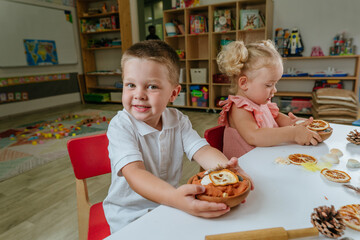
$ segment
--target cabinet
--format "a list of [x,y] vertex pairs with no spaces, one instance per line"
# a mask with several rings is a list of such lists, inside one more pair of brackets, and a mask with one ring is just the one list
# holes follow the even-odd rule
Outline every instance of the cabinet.
[[[95,0],[76,0],[77,11],[80,33],[80,39],[85,86],[85,94],[93,93],[97,94],[118,96],[122,90],[120,66],[121,55],[126,49],[132,45],[132,38],[129,0],[109,0],[105,1]],[[122,102],[118,97],[115,101],[110,99],[111,102]]]
[[[176,50],[181,50],[185,52],[185,57],[181,59],[182,77],[180,80],[183,90],[185,90],[185,96],[186,100],[184,105],[173,105],[177,107],[193,108],[211,110],[220,110],[221,108],[216,106],[216,102],[220,97],[228,95],[228,89],[231,83],[217,83],[213,81],[213,76],[220,73],[216,61],[217,54],[220,50],[222,41],[231,40],[242,40],[246,43],[266,39],[270,39],[272,34],[272,24],[273,0],[245,0],[214,4],[182,9],[177,9],[165,10],[163,19],[164,23],[164,40]],[[245,9],[258,9],[265,18],[265,24],[259,28],[248,30],[242,30],[240,26],[240,10]],[[218,14],[219,10],[226,10],[230,15],[230,27],[223,31],[215,31],[214,18],[214,14]],[[201,16],[207,18],[207,26],[204,32],[196,33],[190,33],[193,16]],[[184,33],[179,32],[177,35],[169,36],[166,31],[166,24],[172,22],[176,22],[184,25]],[[194,79],[194,74],[191,74],[196,70],[205,73],[205,80]],[[190,91],[200,85],[199,89],[203,94],[203,99],[199,100],[199,96],[194,96]]]
[[[360,75],[359,71],[360,67],[360,55],[351,55],[345,56],[329,56],[307,57],[292,57],[284,58],[284,68],[285,72],[289,68],[293,68],[302,72],[311,74],[309,76],[301,77],[283,77],[278,83],[277,88],[278,92],[274,95],[277,97],[272,100],[278,103],[281,111],[285,104],[281,104],[280,98],[298,98],[309,99],[310,102],[312,98],[312,92],[316,81],[327,80],[341,80],[344,89],[350,90],[358,94],[358,82]],[[348,74],[345,76],[335,76],[337,77],[320,76],[314,77],[311,73],[327,70],[330,67]],[[311,115],[311,112],[302,112],[305,114]],[[291,111],[294,109],[287,109]]]

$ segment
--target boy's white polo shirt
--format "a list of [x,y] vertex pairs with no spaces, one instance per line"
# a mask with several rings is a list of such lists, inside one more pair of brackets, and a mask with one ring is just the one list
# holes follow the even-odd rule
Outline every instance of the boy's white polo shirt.
[[146,169],[156,176],[176,187],[180,180],[182,172],[182,159],[184,151],[189,159],[202,147],[208,144],[205,139],[201,138],[196,131],[192,129],[191,123],[187,116],[176,109],[172,108],[166,108],[162,115],[162,119],[163,127],[161,131],[155,129],[143,122],[137,120],[125,110],[119,112],[110,122],[107,134],[109,141],[109,156],[111,160],[112,176],[112,181],[108,195],[104,201],[104,206],[105,214],[111,227],[112,232],[118,230],[130,222],[159,205],[144,198],[132,190],[121,173],[121,169],[126,165],[135,161],[143,161]]

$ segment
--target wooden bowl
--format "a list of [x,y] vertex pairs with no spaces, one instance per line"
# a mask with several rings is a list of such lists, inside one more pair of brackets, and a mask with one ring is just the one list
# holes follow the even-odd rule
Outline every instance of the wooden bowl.
[[[244,177],[244,176],[240,176],[244,179],[248,180],[248,186],[245,191],[238,195],[231,196],[227,197],[214,197],[202,194],[196,196],[197,199],[206,201],[220,203],[224,203],[231,208],[236,206],[238,205],[245,200],[249,193],[251,189],[251,184],[250,180]],[[197,176],[195,175],[189,179],[187,183],[190,184],[192,184],[193,179]]]
[[321,137],[323,141],[329,138],[332,134],[333,133],[333,129],[330,127],[322,131],[318,131],[318,133]]

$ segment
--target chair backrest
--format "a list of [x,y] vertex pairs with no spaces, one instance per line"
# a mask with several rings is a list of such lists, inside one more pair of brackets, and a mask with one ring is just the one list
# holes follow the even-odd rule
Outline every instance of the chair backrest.
[[109,156],[108,151],[108,146],[109,142],[105,133],[96,135],[81,137],[72,139],[68,141],[67,146],[71,162],[74,170],[75,176],[78,179],[84,179],[95,176],[106,174],[111,172],[111,168]]
[[218,149],[218,150],[223,151],[223,138],[225,126],[220,126],[220,125],[206,130],[204,134],[205,139],[206,139],[211,146]]

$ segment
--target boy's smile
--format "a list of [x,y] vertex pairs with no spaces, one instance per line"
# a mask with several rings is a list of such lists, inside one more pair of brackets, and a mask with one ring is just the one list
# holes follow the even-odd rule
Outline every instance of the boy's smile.
[[161,130],[162,126],[161,119],[161,115],[169,101],[174,101],[178,94],[181,88],[180,85],[174,87],[169,78],[169,74],[166,66],[160,63],[150,60],[135,58],[126,62],[125,66],[123,66],[123,78],[123,95],[122,100],[124,108],[139,121],[143,121],[155,129]]

